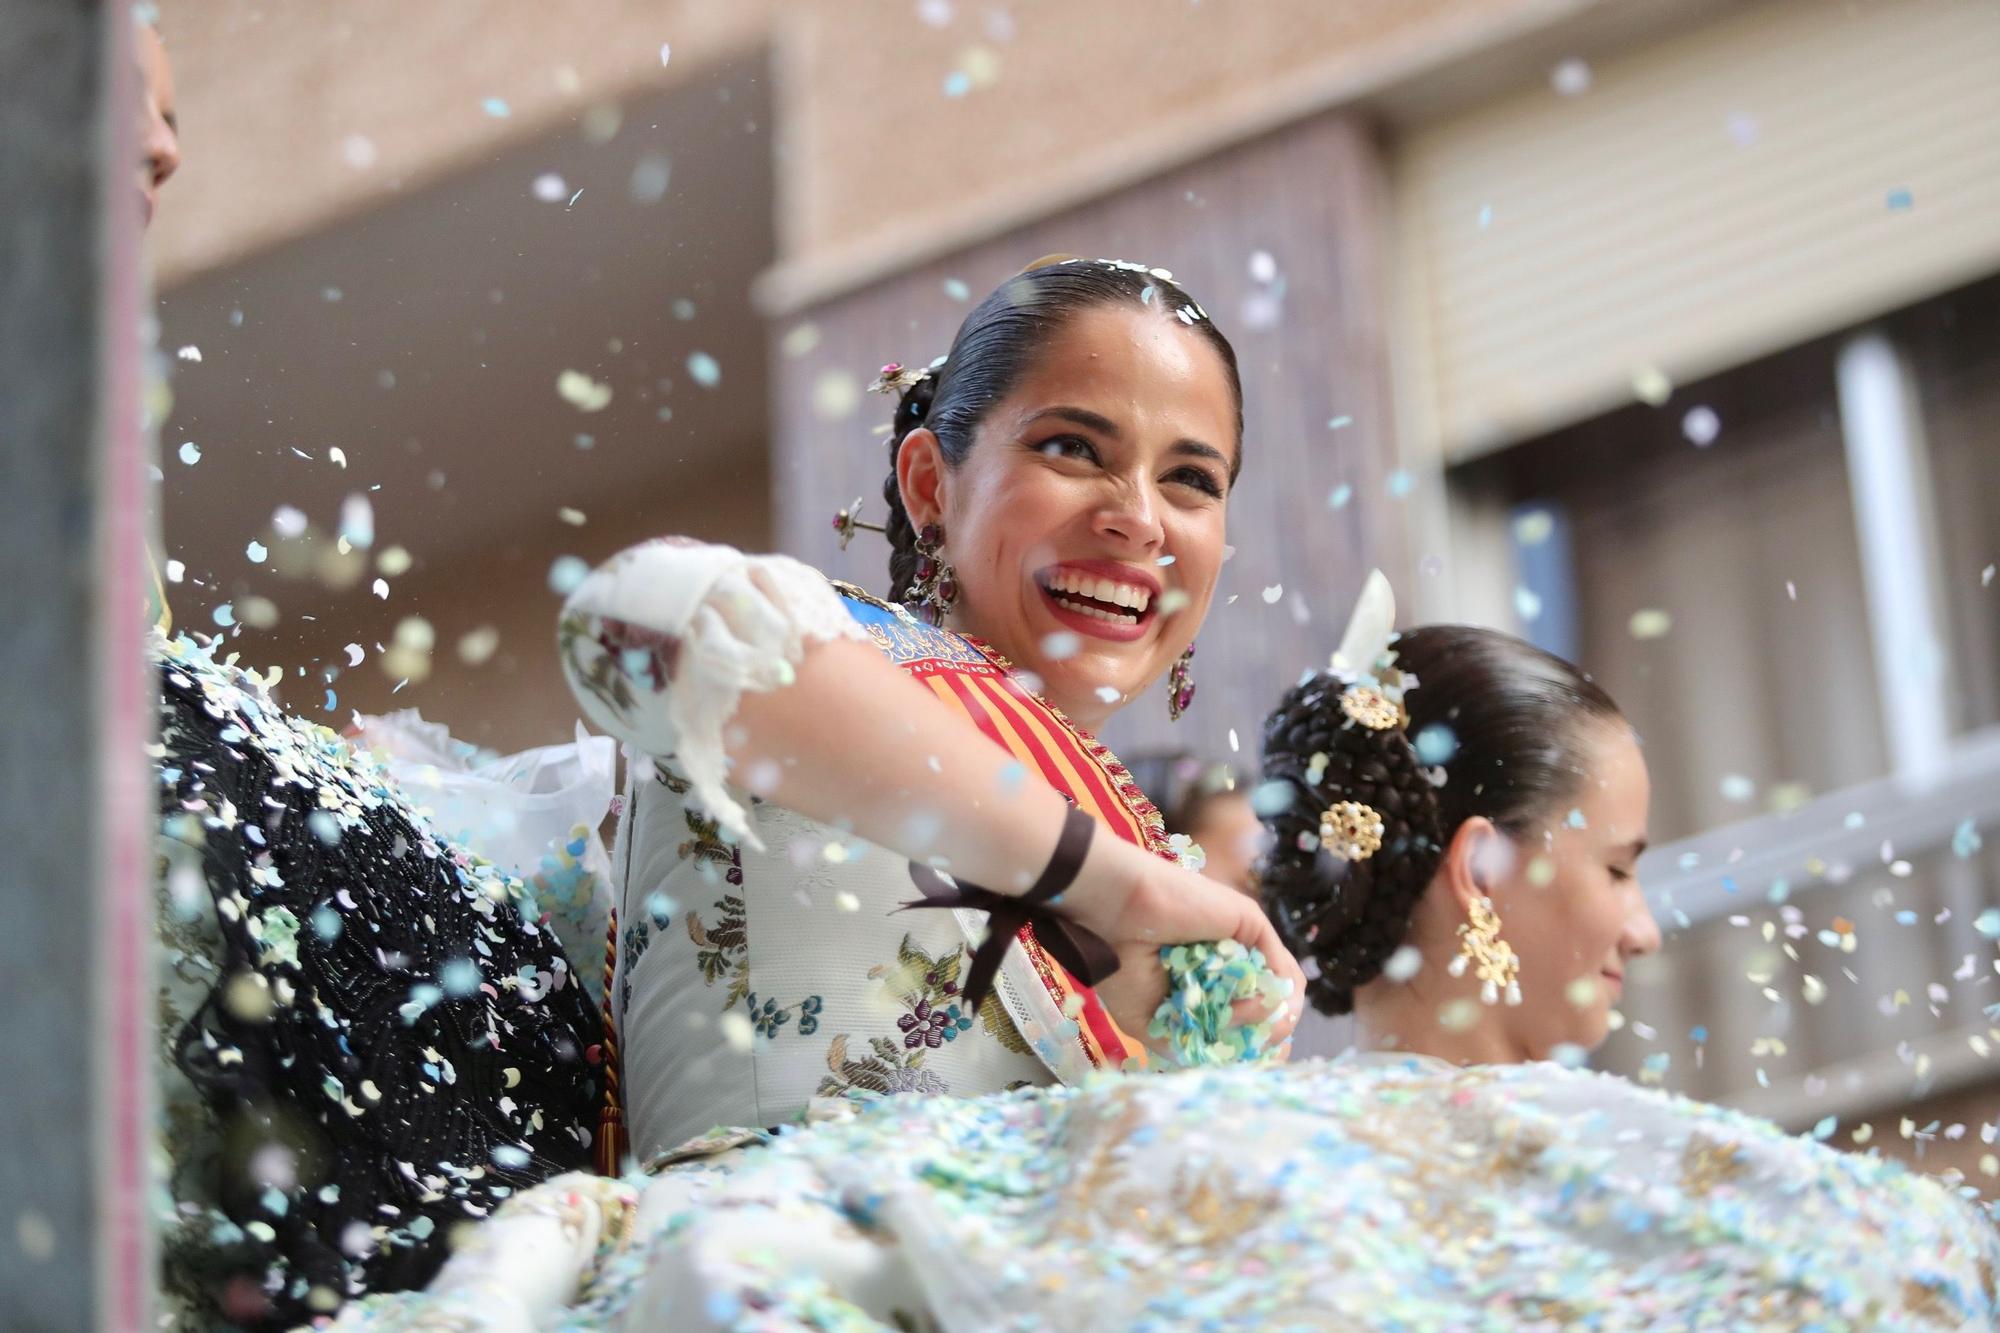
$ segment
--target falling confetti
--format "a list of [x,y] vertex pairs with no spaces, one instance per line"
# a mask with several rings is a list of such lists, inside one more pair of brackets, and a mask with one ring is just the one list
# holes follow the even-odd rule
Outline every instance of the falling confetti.
[[365,494],[352,493],[343,501],[339,530],[341,539],[356,549],[366,549],[372,546],[375,536],[374,516],[371,502]]
[[590,571],[589,563],[574,555],[564,555],[558,557],[551,565],[548,578],[549,588],[559,595],[566,596],[582,583]]
[[700,385],[705,388],[714,388],[719,384],[721,377],[721,368],[713,357],[705,352],[697,351],[689,356],[686,363],[689,375]]
[[1327,502],[1329,510],[1338,510],[1344,508],[1352,498],[1354,488],[1349,484],[1343,483],[1334,487],[1329,493]]
[[460,638],[457,648],[459,659],[469,665],[479,666],[491,659],[498,647],[500,636],[498,629],[490,625],[480,627],[468,632]]
[[862,390],[854,377],[841,371],[827,371],[816,379],[812,393],[813,407],[816,415],[826,421],[840,421],[852,416],[860,404]]
[[1406,469],[1398,469],[1389,474],[1385,485],[1386,492],[1391,498],[1398,499],[1406,498],[1410,494],[1414,484],[1413,475]]
[[584,512],[574,508],[565,506],[558,509],[557,514],[559,520],[572,526],[583,526],[588,521]]
[[1578,58],[1569,58],[1560,62],[1552,69],[1550,79],[1553,90],[1563,97],[1578,97],[1589,91],[1593,83],[1593,72],[1588,63]]
[[1671,397],[1673,390],[1673,381],[1657,367],[1647,366],[1637,369],[1633,374],[1631,384],[1635,397],[1650,406],[1659,407]]
[[1912,192],[1906,188],[1897,188],[1889,191],[1885,197],[1885,205],[1889,212],[1903,212],[1911,210],[1914,202]]
[[1691,408],[1684,416],[1682,422],[1682,433],[1687,440],[1698,448],[1706,448],[1714,442],[1720,431],[1720,418],[1713,409],[1704,405]]
[[1045,636],[1042,642],[1043,653],[1050,661],[1062,661],[1071,658],[1079,651],[1081,644],[1080,636],[1070,631],[1058,631]]
[[246,547],[246,556],[253,563],[263,563],[268,555],[268,549],[259,541],[251,540]]
[[539,175],[533,182],[532,189],[535,198],[544,202],[556,202],[562,200],[568,192],[566,183],[561,175],[552,172]]
[[1753,799],[1756,792],[1755,784],[1748,777],[1738,774],[1724,775],[1719,784],[1719,791],[1723,799],[1736,803],[1744,803]]
[[1950,845],[1954,855],[1961,859],[1969,859],[1982,848],[1983,843],[1971,818],[1966,818],[1957,825],[1953,834]]
[[613,391],[609,384],[597,382],[584,372],[573,370],[565,370],[558,375],[557,390],[561,397],[581,412],[590,413],[600,411],[612,401]]
[[1455,734],[1450,727],[1442,723],[1433,723],[1421,729],[1413,741],[1414,747],[1418,760],[1428,768],[1447,764],[1457,752],[1458,744]]
[[1644,641],[1662,638],[1670,632],[1672,625],[1671,616],[1667,611],[1655,608],[1638,610],[1631,616],[1628,627],[1633,639]]
[[178,453],[180,460],[183,464],[191,466],[199,462],[202,455],[200,449],[194,441],[186,441],[180,447]]
[[431,669],[431,656],[435,643],[435,630],[428,620],[420,616],[408,616],[397,624],[390,647],[378,661],[385,674],[395,679],[420,682],[429,676]]
[[633,201],[645,204],[657,203],[665,196],[671,181],[671,161],[663,155],[651,154],[640,159],[633,168],[629,188]]
[[413,568],[414,558],[404,547],[398,545],[388,547],[378,554],[376,562],[378,574],[395,579]]
[[1523,623],[1532,623],[1540,617],[1543,606],[1541,597],[1530,588],[1516,586],[1513,597],[1515,610]]
[[1391,982],[1404,984],[1416,976],[1422,967],[1422,952],[1413,945],[1405,944],[1396,949],[1383,966],[1382,975]]
[[1536,508],[1521,514],[1514,520],[1513,529],[1514,539],[1517,544],[1524,547],[1539,546],[1553,534],[1555,523],[1553,514],[1547,509]]
[[1283,596],[1283,588],[1281,584],[1267,586],[1263,589],[1261,595],[1263,601],[1267,604],[1275,604]]
[[942,290],[947,297],[954,301],[963,302],[969,300],[971,293],[969,287],[963,280],[956,278],[946,278],[942,284]]
[[671,43],[663,42],[659,49],[659,59],[662,67],[668,66],[671,58]]
[[780,347],[783,354],[791,359],[809,354],[819,346],[821,339],[820,331],[817,325],[810,322],[804,322],[790,328],[782,337]]
[[488,97],[482,103],[482,108],[489,117],[500,119],[511,117],[511,109],[506,101],[498,97]]
[[177,352],[177,356],[180,360],[193,363],[200,363],[203,358],[199,347],[191,344],[180,347]]

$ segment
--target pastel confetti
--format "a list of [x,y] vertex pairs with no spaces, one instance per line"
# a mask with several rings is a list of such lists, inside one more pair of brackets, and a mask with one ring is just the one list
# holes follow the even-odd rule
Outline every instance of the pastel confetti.
[[558,375],[557,390],[560,397],[581,412],[588,413],[600,411],[612,402],[613,392],[611,385],[594,381],[588,374],[574,370],[565,370]]
[[1682,421],[1682,435],[1697,448],[1707,448],[1718,438],[1721,427],[1719,416],[1711,407],[1697,405],[1685,414]]
[[185,465],[191,466],[197,464],[202,456],[202,452],[197,444],[192,441],[186,441],[179,447],[178,454],[180,461]]
[[721,382],[721,368],[713,357],[704,352],[696,351],[689,356],[686,365],[689,373],[696,383],[705,388],[713,388]]
[[1633,613],[1628,623],[1629,634],[1636,640],[1647,641],[1662,638],[1672,630],[1672,617],[1667,611],[1659,609],[1643,609]]

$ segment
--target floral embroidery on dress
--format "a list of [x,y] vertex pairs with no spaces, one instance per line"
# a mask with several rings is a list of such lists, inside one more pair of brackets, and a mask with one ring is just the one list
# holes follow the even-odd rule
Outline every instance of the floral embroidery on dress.
[[922,1045],[935,1049],[956,1038],[973,1025],[973,1017],[963,1012],[959,1003],[933,1007],[927,999],[920,999],[914,1009],[898,1018],[897,1026],[904,1034],[904,1047],[914,1049]]
[[697,963],[706,985],[713,986],[727,974],[730,984],[724,1010],[730,1009],[748,994],[749,975],[745,901],[739,894],[730,893],[714,904],[720,916],[712,925],[704,923],[697,913],[690,911],[686,918],[686,928],[697,949]]
[[819,1027],[819,1016],[823,1008],[823,998],[817,995],[809,996],[794,1005],[780,1008],[775,1000],[767,998],[760,1003],[756,994],[752,992],[747,995],[748,1015],[758,1035],[768,1038],[776,1037],[779,1029],[796,1016],[798,1021],[797,1031],[800,1036],[812,1036]]
[[600,642],[590,631],[592,617],[580,612],[570,612],[560,618],[558,630],[558,649],[574,680],[602,703],[604,707],[621,721],[629,723],[636,700],[632,690],[629,676],[617,652],[607,651],[593,656],[586,666],[577,650],[582,642]]
[[949,1087],[942,1078],[924,1067],[925,1049],[904,1050],[892,1039],[885,1037],[871,1038],[868,1044],[872,1054],[853,1059],[848,1056],[849,1036],[840,1033],[829,1044],[827,1059],[830,1075],[819,1084],[815,1095],[825,1097],[838,1096],[851,1091],[865,1091],[886,1094],[909,1093],[937,1096],[950,1094]]

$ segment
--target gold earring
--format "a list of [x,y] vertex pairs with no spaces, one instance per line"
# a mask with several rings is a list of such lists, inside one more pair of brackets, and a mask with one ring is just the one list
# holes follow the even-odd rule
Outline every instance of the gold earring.
[[1489,898],[1482,895],[1471,903],[1468,913],[1470,919],[1458,927],[1460,950],[1448,966],[1449,976],[1462,977],[1471,965],[1481,983],[1481,1001],[1489,1006],[1498,1003],[1503,991],[1507,1005],[1516,1007],[1523,1002],[1518,982],[1519,961],[1511,947],[1499,935],[1500,923]]

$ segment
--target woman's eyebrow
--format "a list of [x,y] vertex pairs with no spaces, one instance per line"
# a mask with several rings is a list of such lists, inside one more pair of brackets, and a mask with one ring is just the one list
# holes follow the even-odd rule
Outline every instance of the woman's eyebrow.
[[1122,432],[1114,421],[1098,413],[1079,407],[1064,405],[1058,405],[1042,409],[1031,416],[1023,424],[1023,429],[1047,418],[1058,418],[1087,428],[1111,438],[1118,438]]
[[1229,457],[1214,447],[1203,442],[1189,438],[1183,438],[1171,446],[1171,452],[1211,460],[1221,464],[1226,468],[1232,463]]

